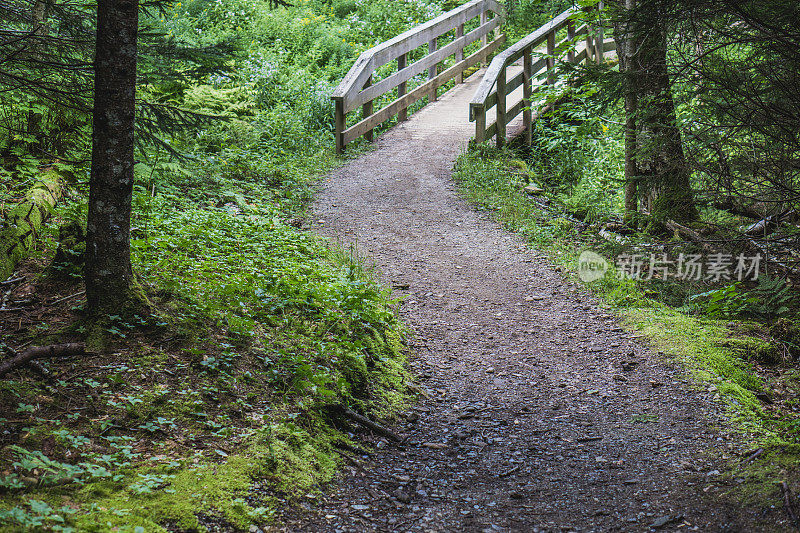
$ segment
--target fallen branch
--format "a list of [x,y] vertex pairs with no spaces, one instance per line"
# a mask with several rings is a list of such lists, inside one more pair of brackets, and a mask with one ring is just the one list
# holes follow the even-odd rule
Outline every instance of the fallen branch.
[[0,378],[12,370],[27,364],[36,359],[64,357],[69,356],[85,354],[85,343],[70,343],[64,344],[30,348],[24,352],[0,364]]
[[338,411],[344,417],[369,429],[375,433],[397,442],[402,442],[404,438],[385,427],[343,406],[339,406]]
[[678,223],[672,220],[666,220],[665,225],[667,228],[692,241],[700,245],[705,249],[709,251],[714,251],[714,249],[704,238],[701,234],[694,230]]
[[53,301],[50,305],[54,305],[63,301],[85,294],[85,290],[82,290],[74,294],[63,297]]
[[503,478],[507,477],[519,470],[521,466],[517,465],[512,468],[504,472],[500,473],[499,477]]
[[765,215],[751,208],[745,206],[734,204],[731,200],[724,202],[718,202],[711,204],[714,208],[727,211],[735,215],[741,216],[757,220],[764,219]]
[[779,484],[782,492],[784,504],[786,511],[789,516],[795,527],[799,527],[800,523],[791,500],[791,492],[789,488],[787,483],[785,481],[780,483]]
[[752,451],[750,451],[745,454],[745,458],[742,463],[742,466],[746,465],[750,463],[756,459],[764,453],[764,448],[759,448]]

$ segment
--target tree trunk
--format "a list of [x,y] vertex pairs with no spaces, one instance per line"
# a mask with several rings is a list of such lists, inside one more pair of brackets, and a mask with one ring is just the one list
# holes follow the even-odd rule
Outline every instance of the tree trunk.
[[614,38],[616,42],[625,97],[624,104],[626,118],[625,127],[625,206],[625,220],[629,221],[638,210],[638,171],[636,163],[636,117],[638,101],[631,75],[632,58],[638,47],[636,36],[630,29],[630,22],[623,22],[624,17],[635,7],[635,0],[625,0],[616,8],[625,10],[618,14],[622,15],[614,18]]
[[92,315],[116,312],[130,303],[135,291],[130,256],[130,226],[131,204],[134,176],[134,121],[137,55],[138,0],[99,0],[98,7],[95,70],[92,149],[85,271],[86,292],[89,311]]
[[666,22],[659,9],[660,2],[649,2],[643,10],[641,4],[636,8],[632,29],[637,41],[635,50],[630,58],[631,79],[637,99],[636,128],[636,170],[639,174],[638,189],[644,207],[658,220],[669,219],[684,221],[696,219],[698,215],[694,202],[690,182],[690,171],[685,159],[681,137],[677,125],[675,110],[667,66],[667,33]]
[[[33,41],[31,45],[33,59],[38,60],[42,59],[41,51],[44,45],[41,39],[47,33],[47,24],[50,14],[51,3],[47,0],[35,0],[31,13],[32,22],[30,39]],[[30,137],[40,138],[41,134],[41,124],[42,116],[40,112],[29,111],[27,118],[27,132]],[[40,146],[42,143],[40,139],[36,144]]]

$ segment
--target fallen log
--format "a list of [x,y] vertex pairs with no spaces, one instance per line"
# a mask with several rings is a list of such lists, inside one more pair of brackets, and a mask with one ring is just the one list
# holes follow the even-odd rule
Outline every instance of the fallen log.
[[730,212],[732,214],[758,220],[764,219],[766,215],[750,207],[742,205],[736,204],[731,200],[721,202],[716,202],[711,204],[713,208]]
[[63,194],[63,174],[54,168],[44,172],[37,182],[28,190],[23,200],[3,214],[4,221],[0,227],[0,279],[4,280],[12,274],[17,264],[28,255],[43,224],[49,216],[52,209]]
[[76,355],[81,355],[86,353],[86,348],[84,343],[69,343],[63,344],[38,347],[31,348],[20,354],[15,356],[8,360],[0,363],[0,377],[17,368],[26,365],[30,362],[37,359],[64,357]]
[[751,225],[744,227],[742,232],[746,235],[751,236],[757,236],[761,235],[765,236],[772,233],[779,228],[784,218],[791,216],[795,214],[795,210],[790,210],[784,212],[769,216],[759,220]]

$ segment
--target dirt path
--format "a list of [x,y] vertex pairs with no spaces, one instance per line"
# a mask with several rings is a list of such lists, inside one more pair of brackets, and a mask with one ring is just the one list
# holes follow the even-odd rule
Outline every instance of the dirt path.
[[759,518],[752,513],[715,506],[699,496],[717,474],[707,451],[725,451],[731,445],[708,428],[716,416],[707,394],[691,392],[686,381],[628,334],[582,290],[562,278],[547,261],[461,200],[449,178],[453,163],[472,131],[465,113],[478,76],[472,82],[453,91],[377,141],[377,148],[333,173],[317,201],[315,224],[321,232],[357,244],[375,260],[386,282],[404,289],[403,317],[416,331],[417,354],[414,365],[429,395],[397,429],[409,438],[403,447],[380,442],[375,453],[326,490],[325,498],[302,503],[305,510],[288,512],[280,519],[288,531],[645,531],[652,525],[664,530],[739,531],[763,530],[763,526],[743,526]]

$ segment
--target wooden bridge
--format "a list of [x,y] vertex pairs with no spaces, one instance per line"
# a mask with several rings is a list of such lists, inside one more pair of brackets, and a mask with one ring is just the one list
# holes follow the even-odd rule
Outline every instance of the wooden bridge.
[[475,122],[474,141],[483,142],[494,137],[498,146],[502,146],[509,137],[524,131],[529,144],[536,107],[541,112],[545,106],[535,99],[543,86],[556,84],[555,62],[562,59],[574,64],[589,61],[601,62],[606,52],[615,51],[614,40],[605,40],[597,10],[568,9],[537,30],[497,54],[485,69],[487,61],[507,41],[502,29],[505,18],[504,7],[494,0],[472,0],[465,4],[362,53],[332,95],[335,106],[335,131],[337,152],[342,153],[346,145],[362,136],[372,142],[375,128],[397,116],[398,122],[406,121],[411,106],[435,102],[448,90],[455,89],[458,98],[469,111],[469,122]]

